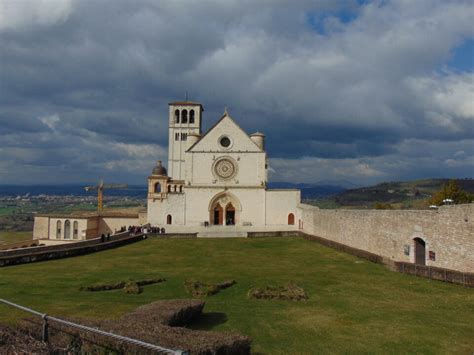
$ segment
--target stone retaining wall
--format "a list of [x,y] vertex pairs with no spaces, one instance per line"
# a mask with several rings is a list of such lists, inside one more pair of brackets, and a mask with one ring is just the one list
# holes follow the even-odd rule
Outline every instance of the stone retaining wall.
[[415,238],[421,238],[426,244],[426,265],[464,272],[474,272],[474,204],[444,206],[436,210],[347,210],[343,209],[325,210],[304,204],[300,206],[304,232],[310,235],[314,235],[344,245],[371,253],[395,261],[409,263],[415,263]]
[[[22,250],[15,250],[7,255],[0,255],[0,267],[5,266],[41,261],[64,258],[69,257],[83,255],[117,247],[133,243],[144,239],[142,234],[138,235],[130,236],[128,234],[125,236],[117,237],[108,241],[102,242],[94,240],[84,242],[80,242],[69,245],[61,245],[46,247],[30,248],[29,253],[14,253],[19,252]],[[31,249],[37,249],[33,252]]]

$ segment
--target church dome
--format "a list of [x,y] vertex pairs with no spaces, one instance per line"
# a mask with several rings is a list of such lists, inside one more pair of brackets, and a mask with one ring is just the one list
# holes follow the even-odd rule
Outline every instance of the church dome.
[[162,161],[158,160],[160,161],[157,161],[157,165],[153,168],[152,173],[152,175],[158,175],[167,176],[167,172],[166,168],[162,165]]

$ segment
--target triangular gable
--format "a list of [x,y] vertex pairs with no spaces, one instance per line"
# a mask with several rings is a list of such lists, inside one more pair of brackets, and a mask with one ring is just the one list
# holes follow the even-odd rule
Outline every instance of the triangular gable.
[[[230,152],[235,151],[262,152],[262,150],[252,141],[248,135],[230,116],[226,111],[222,117],[201,137],[201,139],[188,149],[187,152],[210,151],[226,151]],[[230,148],[223,150],[219,143],[219,139],[224,135],[230,137],[232,144]]]

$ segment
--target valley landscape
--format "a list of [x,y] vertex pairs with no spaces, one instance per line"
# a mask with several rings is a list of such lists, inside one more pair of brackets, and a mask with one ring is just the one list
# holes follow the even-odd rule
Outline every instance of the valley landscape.
[[[269,183],[269,188],[300,188],[303,202],[325,209],[343,208],[354,209],[369,209],[377,207],[399,209],[427,209],[430,204],[429,200],[433,194],[441,189],[450,179],[424,179],[419,180],[400,182],[388,182],[366,187],[352,188],[348,189],[342,186],[326,184],[293,184],[281,182]],[[97,195],[84,192],[84,186],[76,185],[48,186],[30,186],[0,185],[0,245],[21,240],[32,236],[34,215],[38,213],[69,213],[73,211],[97,211]],[[146,207],[146,186],[132,186],[126,189],[112,191],[105,199],[105,206],[107,210],[127,210],[136,211]],[[474,179],[454,179],[462,190],[474,195]]]

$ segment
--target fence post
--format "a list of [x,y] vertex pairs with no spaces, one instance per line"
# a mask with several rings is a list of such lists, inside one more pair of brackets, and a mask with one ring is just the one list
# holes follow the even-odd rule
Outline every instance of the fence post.
[[42,317],[43,321],[42,328],[42,339],[44,342],[48,342],[49,338],[49,332],[48,325],[47,314],[44,314]]

